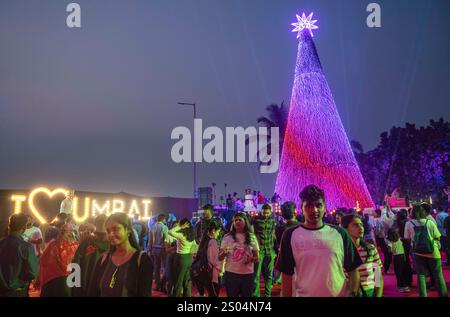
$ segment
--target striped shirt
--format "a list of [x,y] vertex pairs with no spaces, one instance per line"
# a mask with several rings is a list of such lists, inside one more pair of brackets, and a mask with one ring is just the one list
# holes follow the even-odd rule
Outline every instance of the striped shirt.
[[377,250],[375,246],[371,244],[367,244],[367,250],[370,252],[367,252],[365,248],[361,246],[357,247],[358,252],[363,264],[359,266],[358,270],[360,275],[360,283],[364,291],[373,290],[375,287],[375,270],[379,267],[380,272],[382,269],[382,263],[379,255]]

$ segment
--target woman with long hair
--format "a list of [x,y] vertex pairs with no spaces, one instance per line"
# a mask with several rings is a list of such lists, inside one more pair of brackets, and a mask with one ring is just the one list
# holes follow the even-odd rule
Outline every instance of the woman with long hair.
[[95,297],[147,297],[151,296],[152,285],[153,267],[152,262],[145,252],[141,252],[133,231],[131,221],[127,214],[123,213],[114,213],[108,217],[105,224],[108,239],[110,243],[110,251],[102,255],[97,262],[93,277],[92,287],[89,291],[89,295]]
[[364,235],[363,240],[368,243],[372,244],[376,246],[376,242],[374,229],[374,225],[372,219],[368,213],[364,213],[362,218],[364,229]]
[[39,269],[39,284],[41,287],[40,297],[71,297],[71,291],[66,282],[68,274],[72,273],[67,271],[67,266],[71,263],[79,244],[73,237],[73,226],[70,224],[63,224],[56,239],[50,242],[40,258]]
[[225,286],[228,297],[251,297],[254,289],[254,264],[259,260],[259,246],[256,237],[253,233],[247,215],[241,211],[233,215],[230,233],[226,234],[223,239],[221,245],[221,249],[219,255],[219,261],[225,260]]
[[[381,274],[382,268],[382,263],[376,247],[372,244],[368,243],[363,240],[364,234],[364,226],[362,221],[357,215],[346,215],[342,217],[342,227],[347,230],[354,244],[363,263],[358,269],[360,276],[360,295],[363,297],[382,297],[383,293],[383,279]],[[376,285],[375,276],[375,271],[378,271],[379,281],[379,286]]]
[[405,253],[402,241],[400,240],[400,236],[397,228],[390,228],[388,231],[387,241],[388,239],[388,247],[390,251],[393,255],[394,271],[396,276],[397,284],[397,290],[402,293],[410,292],[410,286],[408,282],[406,274],[407,270],[406,265],[406,260]]
[[169,230],[169,235],[173,237],[177,240],[177,252],[175,260],[175,266],[177,270],[176,274],[175,293],[175,297],[191,297],[191,290],[190,269],[192,265],[193,255],[197,250],[197,245],[195,241],[195,232],[189,219],[185,218],[180,221],[179,225],[178,225]]
[[216,220],[212,220],[208,225],[201,239],[198,252],[195,260],[201,263],[207,263],[209,268],[208,272],[203,272],[200,277],[200,281],[198,281],[198,286],[206,290],[209,297],[218,297],[220,289],[220,275],[222,268],[222,261],[219,260],[219,249],[217,241],[222,229],[222,224]]

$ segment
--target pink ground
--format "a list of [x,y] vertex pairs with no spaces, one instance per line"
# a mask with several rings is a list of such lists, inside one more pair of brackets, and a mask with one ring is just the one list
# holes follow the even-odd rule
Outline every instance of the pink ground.
[[[401,293],[397,291],[396,286],[396,278],[393,269],[393,264],[392,264],[388,273],[389,274],[383,274],[384,282],[384,297],[418,297],[417,280],[415,274],[413,277],[413,284],[410,293]],[[443,272],[444,278],[447,284],[447,289],[450,288],[450,266],[443,266]],[[274,285],[272,292],[272,297],[279,297],[280,293],[280,285]],[[153,297],[166,297],[166,294],[157,291],[153,291]],[[29,292],[31,297],[39,297],[39,291],[33,290]],[[437,291],[429,291],[428,294],[429,297],[438,297]],[[226,297],[225,289],[223,287],[221,290],[220,297]],[[264,284],[262,281],[261,286],[261,292],[263,295],[264,289]],[[193,289],[193,296],[197,296],[197,292]],[[445,257],[443,253],[443,261]]]

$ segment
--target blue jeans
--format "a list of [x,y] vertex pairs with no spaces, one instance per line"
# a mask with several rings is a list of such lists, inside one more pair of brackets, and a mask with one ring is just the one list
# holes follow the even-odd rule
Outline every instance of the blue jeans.
[[417,275],[418,282],[419,294],[422,297],[427,297],[426,278],[427,272],[431,272],[435,285],[440,297],[447,297],[447,292],[446,283],[443,276],[441,263],[441,259],[429,258],[417,255],[414,255],[415,267]]
[[177,281],[176,280],[177,276],[176,275],[176,268],[175,263],[176,257],[176,253],[168,253],[166,256],[164,273],[164,277],[167,282],[167,293],[169,297],[171,297],[175,296],[175,286]]
[[159,290],[162,288],[161,273],[161,268],[164,262],[165,256],[165,249],[161,247],[152,247],[152,256],[154,271],[155,281],[157,290]]

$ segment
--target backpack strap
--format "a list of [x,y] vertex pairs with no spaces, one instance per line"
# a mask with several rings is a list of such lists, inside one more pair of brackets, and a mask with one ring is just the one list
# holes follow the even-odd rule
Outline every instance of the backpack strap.
[[138,256],[137,265],[139,269],[140,267],[141,258],[144,253],[144,251],[140,251],[139,255]]
[[100,261],[101,265],[103,265],[107,257],[108,258],[111,256],[109,252],[106,252],[102,255],[101,262]]
[[[413,220],[409,221],[412,223],[414,227],[419,227],[423,225],[417,226],[419,225],[415,225]],[[429,219],[426,219],[426,221],[424,225],[422,226],[425,226],[425,228]],[[419,224],[421,224],[420,221],[419,222],[418,220]]]

